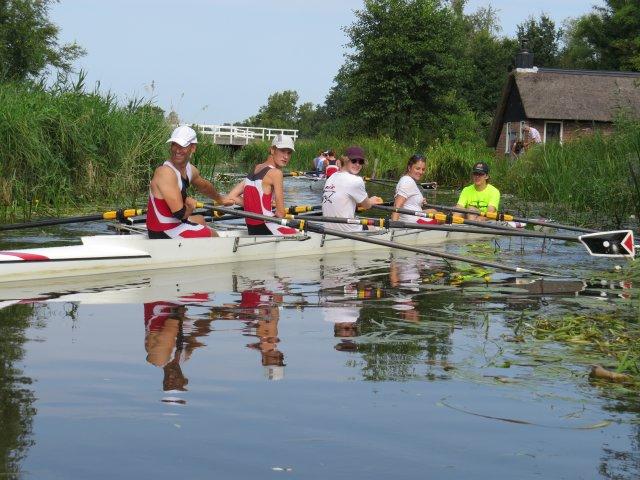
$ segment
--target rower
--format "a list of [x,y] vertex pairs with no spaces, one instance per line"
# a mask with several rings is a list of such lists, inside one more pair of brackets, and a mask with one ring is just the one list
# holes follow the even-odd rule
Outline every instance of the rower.
[[[423,154],[414,154],[409,159],[404,174],[397,183],[394,200],[394,207],[408,209],[416,212],[420,212],[425,201],[422,191],[419,184],[426,170],[426,160]],[[435,219],[406,214],[401,214],[395,212],[391,214],[391,220],[396,221],[400,220],[407,223],[434,224],[438,223]],[[427,212],[433,213],[436,211],[430,208]]]
[[341,170],[342,163],[342,159],[336,159],[335,152],[329,149],[327,159],[328,163],[325,169],[326,178],[328,178],[335,173]]
[[[245,211],[271,217],[284,218],[286,213],[284,205],[283,169],[288,163],[295,149],[292,137],[278,133],[273,139],[267,159],[254,167],[251,173],[231,190],[226,198],[227,201],[243,205]],[[286,235],[298,233],[295,229],[282,226],[272,222],[268,222],[246,218],[247,229],[250,235]],[[275,202],[275,214],[271,209],[272,201]]]
[[[358,146],[349,146],[345,153],[348,161],[344,162],[340,171],[334,174],[326,181],[323,192],[322,209],[323,216],[349,218],[354,218],[357,207],[367,210],[374,205],[383,203],[382,198],[375,196],[369,197],[366,191],[363,179],[359,175],[366,161],[364,150]],[[362,225],[345,224],[328,224],[325,228],[349,232],[364,230]]]
[[146,222],[149,238],[154,239],[211,237],[217,235],[215,231],[207,226],[203,215],[191,215],[196,207],[196,199],[187,196],[187,189],[191,184],[202,194],[222,204],[223,199],[211,182],[203,178],[196,167],[189,161],[196,149],[197,139],[196,132],[188,126],[178,126],[173,132],[167,143],[170,143],[170,158],[161,165],[157,167],[151,180]]
[[[489,167],[487,163],[483,162],[477,162],[474,166],[472,172],[473,183],[462,190],[458,201],[456,207],[476,211],[482,214],[489,212],[497,212],[500,200],[500,193],[498,189],[489,183]],[[466,218],[470,220],[486,221],[487,219],[484,215],[466,214]],[[455,216],[463,216],[456,212]]]

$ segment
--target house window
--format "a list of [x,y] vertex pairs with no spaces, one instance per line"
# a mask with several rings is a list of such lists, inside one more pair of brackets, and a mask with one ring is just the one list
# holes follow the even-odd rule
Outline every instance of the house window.
[[563,126],[563,122],[558,122],[546,121],[545,124],[544,133],[544,137],[543,141],[546,143],[552,141],[556,141],[562,143]]
[[512,146],[516,140],[523,140],[523,127],[525,123],[523,120],[519,122],[507,122],[506,125],[505,148],[505,154],[510,154]]

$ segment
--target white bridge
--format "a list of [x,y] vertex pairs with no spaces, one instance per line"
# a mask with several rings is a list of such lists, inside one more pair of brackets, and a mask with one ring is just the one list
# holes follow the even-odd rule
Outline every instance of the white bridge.
[[283,129],[260,127],[251,127],[227,125],[191,124],[184,124],[192,127],[202,134],[211,136],[214,143],[220,145],[242,146],[259,141],[268,141],[279,134],[291,136],[295,141],[298,136],[298,130],[292,129]]

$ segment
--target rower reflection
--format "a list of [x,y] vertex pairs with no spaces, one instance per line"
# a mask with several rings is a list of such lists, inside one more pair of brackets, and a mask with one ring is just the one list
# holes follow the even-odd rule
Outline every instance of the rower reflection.
[[[150,364],[163,369],[163,392],[180,392],[187,391],[188,380],[182,372],[182,366],[191,356],[195,349],[205,345],[197,339],[207,335],[211,332],[210,320],[195,320],[187,317],[187,305],[170,302],[153,302],[144,304],[145,340],[146,359]],[[184,298],[185,302],[209,301],[209,294],[194,294]],[[173,403],[186,403],[183,399],[175,398],[167,398],[162,401]]]
[[277,348],[280,341],[278,336],[279,306],[283,300],[283,296],[264,289],[258,288],[241,292],[240,306],[245,312],[250,314],[254,319],[248,323],[244,330],[246,335],[257,337],[258,342],[248,344],[247,347],[257,350],[261,353],[261,362],[265,372],[265,377],[270,380],[281,380],[284,376],[284,354]]

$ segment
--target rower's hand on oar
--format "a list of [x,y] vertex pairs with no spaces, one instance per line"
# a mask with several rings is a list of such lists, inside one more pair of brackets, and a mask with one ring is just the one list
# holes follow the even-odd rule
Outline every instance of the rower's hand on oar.
[[235,199],[228,197],[223,197],[222,200],[222,205],[225,206],[233,206],[237,204],[237,202]]
[[379,205],[384,203],[384,201],[381,197],[377,196],[371,196],[373,197],[369,197],[370,202],[375,205]]

